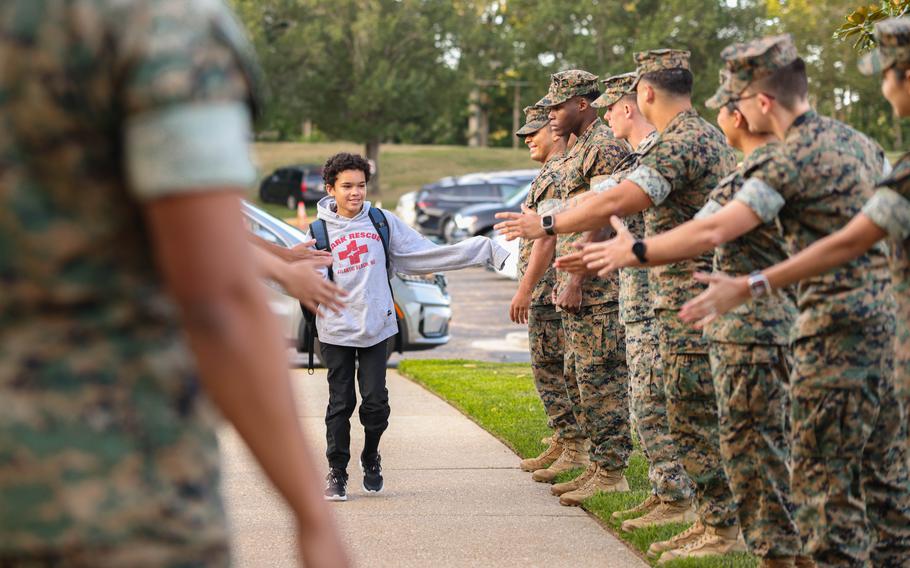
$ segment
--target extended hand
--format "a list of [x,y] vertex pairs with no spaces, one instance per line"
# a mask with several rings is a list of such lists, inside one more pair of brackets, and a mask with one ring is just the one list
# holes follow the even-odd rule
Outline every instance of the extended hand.
[[554,265],[558,270],[572,274],[587,275],[592,275],[596,274],[596,271],[589,271],[583,259],[583,253],[580,251],[556,258]]
[[494,216],[499,219],[504,219],[508,220],[494,226],[494,229],[500,232],[508,241],[518,238],[523,238],[532,240],[544,237],[546,234],[540,223],[540,216],[522,204],[522,209],[523,213],[505,212],[498,213]]
[[284,268],[280,283],[291,296],[299,300],[305,307],[314,312],[318,310],[320,306],[339,312],[344,306],[345,292],[330,281],[324,279],[320,273],[316,271],[316,267],[331,264],[331,259],[323,259],[322,258],[287,264]]
[[331,252],[320,250],[313,248],[315,244],[316,240],[311,240],[302,243],[294,247],[290,248],[285,256],[287,261],[294,262],[318,258],[331,258],[332,256]]
[[710,284],[708,289],[685,304],[679,313],[679,317],[685,322],[694,323],[696,328],[702,328],[717,317],[746,302],[751,296],[749,290],[747,277],[731,277],[723,273],[708,274],[704,273],[696,273],[694,277],[697,281]]
[[617,216],[611,216],[611,224],[616,232],[616,236],[610,240],[602,242],[588,244],[583,247],[583,260],[587,268],[592,271],[596,271],[599,276],[604,277],[621,268],[635,266],[639,264],[631,250],[636,238],[630,233],[622,221]]

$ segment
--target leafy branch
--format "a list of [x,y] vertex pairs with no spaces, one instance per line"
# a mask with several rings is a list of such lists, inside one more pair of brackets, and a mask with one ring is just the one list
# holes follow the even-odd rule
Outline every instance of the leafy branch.
[[880,4],[871,4],[859,7],[846,17],[846,22],[835,31],[834,37],[843,40],[856,37],[853,47],[858,50],[865,51],[871,49],[876,45],[873,33],[875,23],[889,18],[905,16],[910,10],[910,0],[881,0]]

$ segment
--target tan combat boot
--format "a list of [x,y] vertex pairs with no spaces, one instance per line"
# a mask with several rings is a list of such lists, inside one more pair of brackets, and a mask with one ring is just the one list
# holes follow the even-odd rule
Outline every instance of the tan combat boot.
[[611,516],[615,520],[619,520],[625,517],[640,515],[646,514],[659,505],[661,502],[657,495],[652,493],[645,501],[627,510],[617,511],[613,512]]
[[587,440],[574,439],[576,440],[563,440],[563,451],[553,464],[544,469],[540,469],[533,472],[532,477],[535,481],[541,482],[552,483],[557,476],[562,473],[574,469],[586,468],[590,463],[587,452]]
[[794,565],[798,568],[817,568],[817,565],[813,559],[809,556],[801,556],[795,556]]
[[622,470],[617,470],[611,471],[598,467],[593,475],[580,489],[563,494],[560,498],[560,504],[566,506],[577,506],[581,505],[583,501],[593,496],[599,492],[616,492],[629,491],[630,489]]
[[784,556],[786,557],[768,558],[761,558],[760,568],[793,568],[795,565],[795,561],[793,556]]
[[741,552],[747,552],[747,548],[744,543],[739,537],[739,527],[717,528],[709,526],[699,538],[683,547],[665,552],[659,560],[659,564],[664,564],[676,560],[708,557],[709,556],[721,556]]
[[627,532],[646,527],[659,526],[674,523],[687,523],[695,521],[697,517],[693,500],[689,499],[669,502],[662,502],[646,514],[637,518],[624,521],[621,526],[622,530]]
[[548,439],[549,446],[541,454],[534,458],[525,459],[520,462],[520,468],[524,471],[529,472],[533,472],[537,470],[547,468],[555,462],[561,454],[563,449],[563,445],[559,439],[555,436]]
[[655,558],[664,552],[682,547],[698,539],[705,531],[705,525],[697,518],[692,526],[667,540],[655,542],[650,545],[647,553],[649,557]]
[[554,484],[551,488],[551,493],[556,496],[560,496],[567,492],[574,491],[584,486],[588,481],[597,471],[597,465],[592,463],[588,465],[588,466],[584,472],[574,479],[563,483]]

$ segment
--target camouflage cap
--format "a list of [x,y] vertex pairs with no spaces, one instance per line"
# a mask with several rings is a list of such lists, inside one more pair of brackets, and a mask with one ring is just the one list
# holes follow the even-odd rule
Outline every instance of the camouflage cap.
[[552,75],[549,90],[546,96],[534,105],[546,108],[556,106],[576,96],[588,94],[597,90],[597,76],[582,70],[567,70]]
[[636,76],[629,90],[636,88],[643,75],[649,73],[672,69],[690,69],[689,60],[690,52],[685,50],[665,49],[659,49],[642,52],[638,52],[634,54],[634,59],[637,65]]
[[611,106],[621,99],[625,95],[630,93],[630,90],[635,80],[636,72],[630,72],[628,73],[612,76],[601,81],[603,84],[602,95],[591,104],[596,108],[606,108]]
[[712,109],[717,109],[727,104],[736,100],[739,93],[729,90],[728,86],[730,73],[728,69],[722,67],[719,73],[720,77],[720,86],[714,95],[705,102],[706,107]]
[[706,103],[709,108],[717,108],[736,98],[740,94],[753,82],[768,76],[790,64],[799,57],[791,35],[783,34],[781,35],[764,37],[753,41],[727,46],[720,54],[725,63],[722,72],[723,82],[715,95]]
[[515,134],[521,137],[531,135],[548,125],[549,121],[548,112],[546,108],[534,105],[536,106],[529,106],[524,108],[525,118],[525,123]]
[[875,49],[861,58],[858,65],[860,72],[867,76],[882,72],[892,67],[910,68],[910,16],[885,20],[875,25],[874,34],[877,44]]

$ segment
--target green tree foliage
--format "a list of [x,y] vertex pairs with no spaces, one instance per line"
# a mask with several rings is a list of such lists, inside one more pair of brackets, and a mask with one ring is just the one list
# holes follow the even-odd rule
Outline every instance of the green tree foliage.
[[882,0],[878,5],[872,4],[860,6],[851,12],[846,18],[846,22],[839,27],[835,33],[835,37],[842,39],[854,39],[854,48],[861,50],[870,49],[875,43],[873,33],[875,23],[888,18],[904,16],[910,9],[910,0]]
[[[520,106],[532,104],[545,94],[551,73],[570,68],[584,68],[603,77],[634,69],[633,52],[660,47],[690,49],[697,107],[710,119],[714,116],[701,105],[717,88],[720,51],[728,44],[771,33],[791,32],[808,66],[813,100],[819,111],[848,122],[892,148],[900,145],[904,135],[880,94],[877,82],[858,74],[853,44],[870,30],[880,10],[894,15],[906,10],[910,0],[886,0],[880,5],[858,9],[854,0],[642,0],[409,0],[232,0],[258,48],[271,88],[269,112],[261,128],[279,131],[284,138],[297,136],[302,121],[308,119],[326,136],[369,144],[372,156],[378,142],[465,144],[470,95],[482,94],[477,102],[489,112],[491,145],[511,146],[514,83],[521,82]],[[838,41],[831,33],[840,26],[839,36],[852,41]],[[855,28],[842,27],[844,14],[852,14],[847,22]]]

